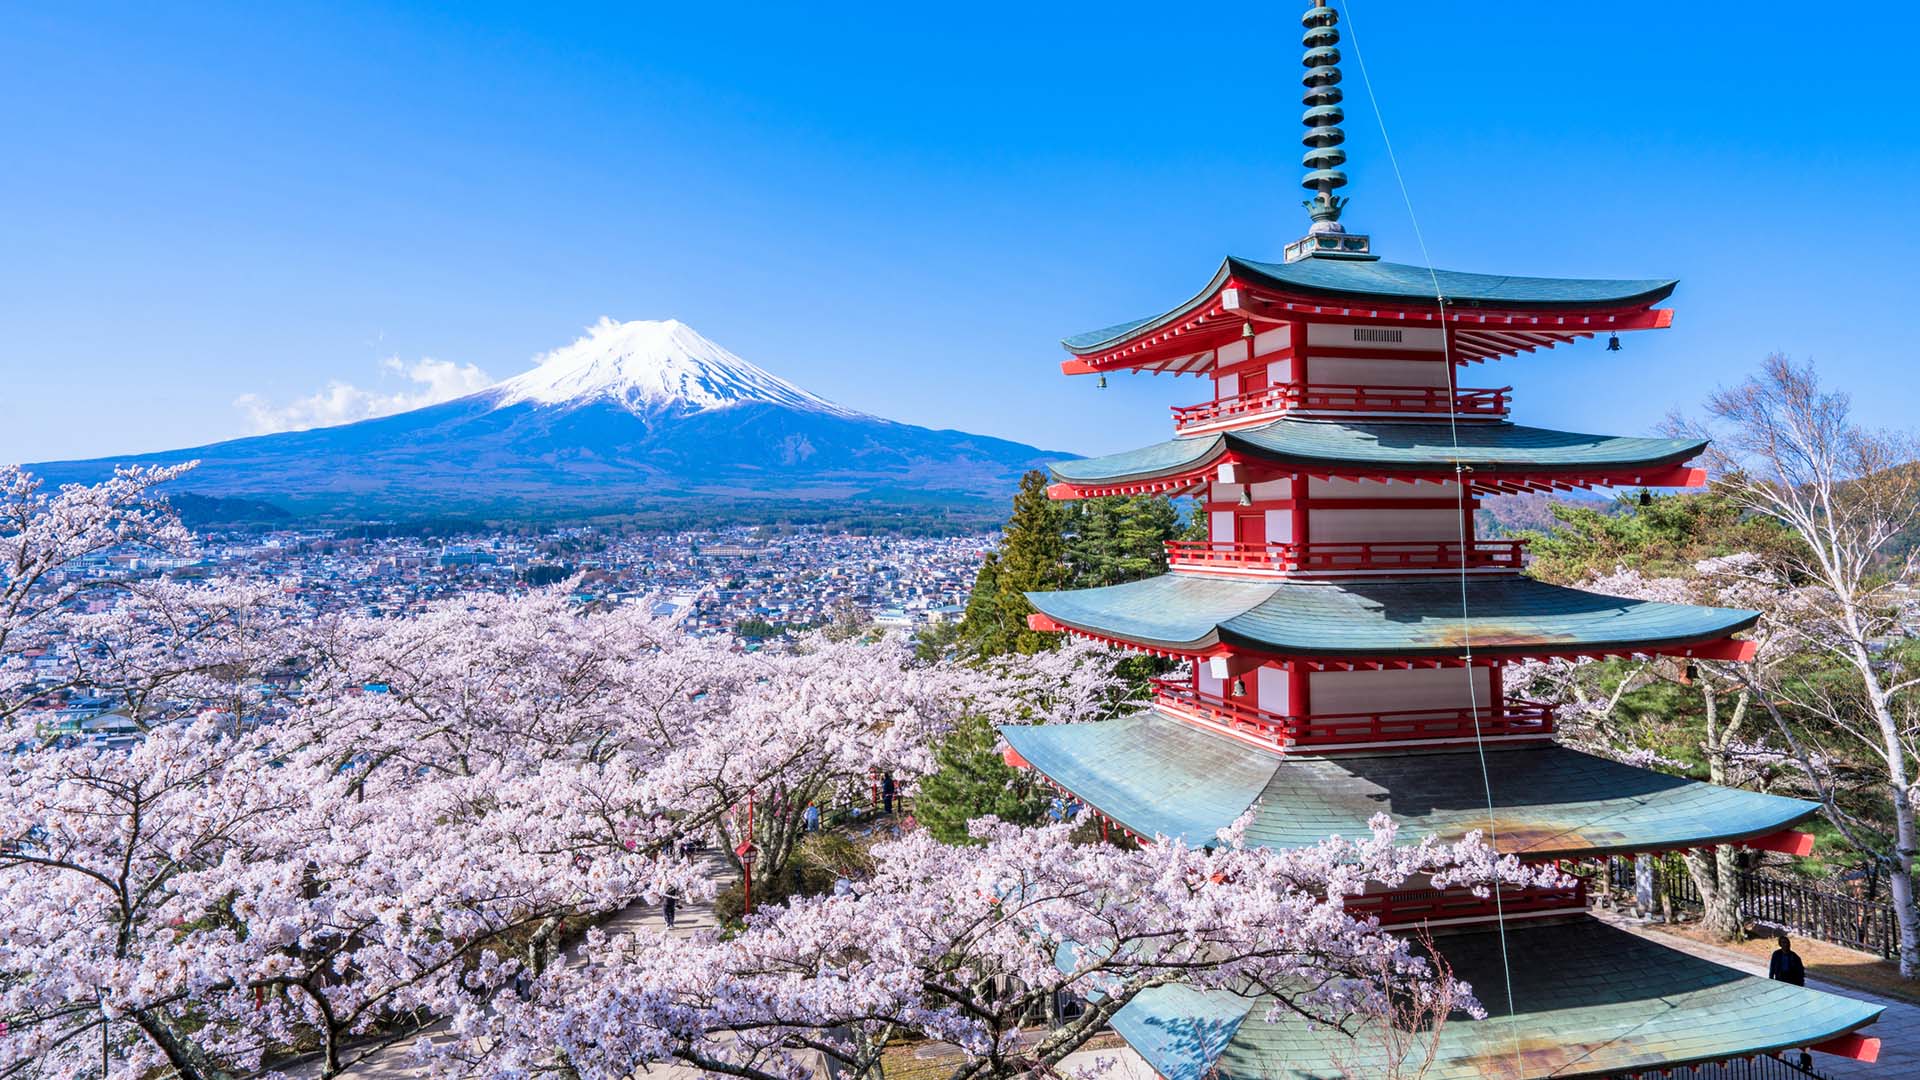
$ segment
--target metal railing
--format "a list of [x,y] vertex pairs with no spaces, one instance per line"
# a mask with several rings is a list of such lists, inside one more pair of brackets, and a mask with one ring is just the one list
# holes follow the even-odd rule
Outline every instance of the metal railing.
[[1466,389],[1462,388],[1315,384],[1309,385],[1277,384],[1227,398],[1195,405],[1171,407],[1177,432],[1201,426],[1224,424],[1290,410],[1448,415],[1450,400],[1452,415],[1475,417],[1506,416],[1511,387]]
[[1789,1052],[1786,1058],[1765,1055],[1722,1062],[1672,1067],[1659,1072],[1649,1070],[1611,1074],[1603,1080],[1646,1080],[1652,1074],[1667,1080],[1829,1080],[1828,1075],[1813,1068],[1803,1068],[1789,1059],[1797,1056],[1797,1052]]
[[1442,570],[1494,568],[1520,570],[1524,565],[1526,539],[1503,540],[1319,542],[1297,543],[1243,543],[1219,541],[1166,541],[1165,545],[1169,565],[1174,568],[1287,572],[1332,572],[1374,570]]
[[[1781,928],[1793,934],[1891,958],[1898,954],[1899,934],[1894,909],[1888,900],[1857,897],[1744,869],[1734,871],[1741,894],[1741,915],[1746,919]],[[1669,854],[1653,858],[1656,892],[1669,898],[1675,906],[1698,910],[1704,903],[1681,855]],[[1607,862],[1612,888],[1631,892],[1635,885],[1635,870],[1632,858],[1614,857]]]
[[1555,726],[1554,706],[1510,697],[1487,709],[1449,708],[1287,716],[1197,691],[1187,684],[1170,679],[1154,679],[1155,701],[1166,707],[1268,742],[1278,749],[1311,749],[1339,745],[1474,738],[1476,729],[1484,737],[1552,734]]

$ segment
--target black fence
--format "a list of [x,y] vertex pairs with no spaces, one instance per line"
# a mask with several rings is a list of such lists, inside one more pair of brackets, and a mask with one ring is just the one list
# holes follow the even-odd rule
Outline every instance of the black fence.
[[[1790,1052],[1787,1059],[1765,1056],[1719,1063],[1673,1068],[1662,1074],[1667,1080],[1831,1080],[1827,1075],[1812,1068],[1804,1068],[1790,1059],[1797,1058],[1797,1053]],[[1607,1080],[1626,1080],[1647,1074],[1622,1073]]]
[[[1750,870],[1736,870],[1742,892],[1741,913],[1746,919],[1787,930],[1794,934],[1891,958],[1898,952],[1898,929],[1891,903],[1883,899],[1865,899],[1767,875]],[[1654,858],[1656,895],[1667,896],[1674,906],[1697,910],[1702,907],[1701,897],[1679,854]],[[1609,877],[1613,890],[1631,895],[1635,886],[1635,868],[1632,858],[1609,859]]]

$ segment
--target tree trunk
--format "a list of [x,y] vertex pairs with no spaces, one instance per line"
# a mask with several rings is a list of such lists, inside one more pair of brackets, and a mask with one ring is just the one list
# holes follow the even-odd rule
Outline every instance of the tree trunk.
[[1915,893],[1912,875],[1912,855],[1910,851],[1901,853],[1890,859],[1890,893],[1899,930],[1899,968],[1903,977],[1912,979],[1920,968],[1920,955],[1920,919],[1916,919]]
[[[1702,925],[1714,939],[1727,942],[1743,941],[1746,935],[1742,911],[1743,891],[1731,846],[1724,845],[1705,851],[1688,851],[1684,860],[1689,876],[1701,897],[1703,908]],[[1703,748],[1707,760],[1710,782],[1724,786],[1728,782],[1727,743],[1745,718],[1750,700],[1747,692],[1741,691],[1730,717],[1723,726],[1713,685],[1709,678],[1703,677],[1698,680],[1702,693],[1706,730]]]
[[167,1019],[147,1010],[136,1010],[128,1015],[134,1024],[163,1055],[173,1070],[177,1080],[218,1080],[222,1076],[190,1042],[178,1036]]
[[1860,632],[1858,619],[1849,605],[1846,624],[1853,637],[1853,659],[1861,678],[1883,740],[1882,752],[1886,760],[1888,793],[1894,815],[1894,850],[1883,858],[1889,869],[1891,898],[1899,930],[1899,969],[1903,978],[1912,979],[1920,975],[1920,913],[1917,909],[1912,871],[1918,841],[1905,748],[1898,724],[1893,717],[1887,694]]
[[1742,941],[1746,935],[1741,909],[1742,896],[1731,847],[1721,846],[1709,851],[1694,850],[1686,853],[1685,860],[1689,875],[1700,894],[1703,906],[1702,925],[1714,939],[1727,942]]

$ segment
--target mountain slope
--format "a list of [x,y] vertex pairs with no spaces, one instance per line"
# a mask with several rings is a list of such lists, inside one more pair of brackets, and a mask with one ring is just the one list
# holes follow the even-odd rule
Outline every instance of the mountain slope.
[[536,368],[467,397],[386,417],[333,427],[266,435],[153,454],[31,466],[55,483],[96,479],[117,464],[202,461],[176,488],[208,496],[256,498],[305,514],[398,516],[619,513],[679,503],[850,503],[977,504],[1006,497],[1022,471],[1059,456],[1010,441],[896,423],[839,406],[793,385],[724,350],[677,321],[616,323],[603,320],[581,340],[541,358]]

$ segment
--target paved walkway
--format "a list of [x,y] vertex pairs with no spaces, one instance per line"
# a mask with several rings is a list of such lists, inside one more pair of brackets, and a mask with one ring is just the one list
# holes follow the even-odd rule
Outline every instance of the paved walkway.
[[[1903,1080],[1920,1077],[1920,1006],[1813,978],[1809,978],[1808,986],[1834,994],[1884,1006],[1886,1012],[1863,1033],[1883,1040],[1879,1062],[1870,1064],[1825,1054],[1813,1054],[1814,1069],[1837,1080]],[[1632,919],[1603,913],[1598,916],[1620,928],[1656,942],[1750,974],[1766,976],[1766,963],[1748,954],[1655,931]]]

